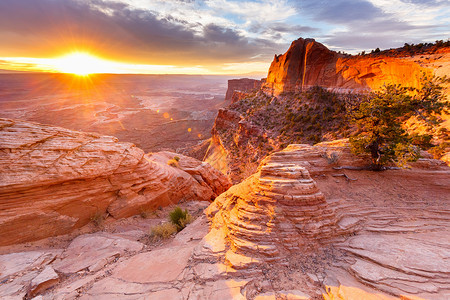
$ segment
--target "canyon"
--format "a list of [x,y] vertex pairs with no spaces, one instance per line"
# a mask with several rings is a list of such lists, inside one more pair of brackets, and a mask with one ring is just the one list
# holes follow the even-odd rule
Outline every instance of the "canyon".
[[190,148],[210,138],[210,132],[217,110],[224,102],[223,96],[226,91],[226,81],[228,76],[161,75],[94,74],[86,78],[66,74],[36,73],[16,73],[12,74],[0,74],[0,118],[18,119],[61,127],[77,131],[91,132],[114,136],[123,141],[132,143],[146,152],[169,151],[182,153],[187,153]]
[[[329,49],[312,39],[304,39],[300,38],[292,43],[287,52],[281,55],[276,55],[269,69],[267,78],[263,80],[260,90],[239,91],[235,92],[235,98],[229,106],[219,110],[212,131],[211,141],[204,157],[207,162],[228,176],[235,183],[239,182],[254,173],[263,158],[274,151],[281,150],[291,143],[315,143],[349,137],[352,131],[345,112],[367,92],[377,90],[386,84],[395,84],[418,89],[423,76],[444,76],[450,73],[450,47],[433,48],[412,54],[401,48],[354,56],[338,53]],[[434,138],[441,142],[450,143],[450,116],[444,113],[442,127],[447,133],[444,137]],[[450,164],[450,151],[448,147],[437,157]],[[447,82],[443,87],[445,95],[450,95],[450,86]],[[421,128],[412,119],[409,128]],[[234,82],[228,90],[232,90],[238,84]],[[245,85],[247,81],[243,80],[241,85]]]
[[[352,56],[334,52],[311,39],[297,39],[284,55],[275,55],[266,80],[243,79],[229,80],[225,99],[191,98],[189,112],[193,117],[207,103],[214,104],[216,115],[208,141],[204,135],[193,143],[183,143],[183,153],[193,153],[203,161],[175,152],[176,142],[157,146],[142,136],[137,146],[128,140],[99,133],[85,132],[32,122],[33,111],[10,106],[13,101],[2,103],[9,108],[2,114],[17,117],[22,112],[26,120],[0,118],[0,299],[249,299],[253,300],[302,299],[387,299],[446,299],[450,297],[449,241],[450,213],[448,206],[450,191],[450,167],[423,150],[421,158],[404,168],[391,167],[381,173],[367,170],[368,156],[352,154],[347,137],[351,131],[344,116],[347,104],[358,100],[359,93],[377,89],[387,82],[419,87],[421,74],[446,75],[450,66],[449,47],[407,56],[403,51],[383,51],[366,55]],[[133,132],[133,118],[140,115],[144,131],[147,123],[164,121],[157,109],[165,109],[166,101],[147,102],[148,107],[134,106],[132,116],[118,118],[114,124],[127,126],[116,132]],[[161,239],[154,239],[153,228],[165,225],[176,206],[190,213],[193,221],[180,231]],[[85,121],[82,130],[95,128],[89,116]],[[151,141],[164,140],[166,132],[161,130]],[[120,104],[120,115],[132,101]],[[64,118],[53,122],[72,122]],[[181,96],[175,103],[183,104]]]

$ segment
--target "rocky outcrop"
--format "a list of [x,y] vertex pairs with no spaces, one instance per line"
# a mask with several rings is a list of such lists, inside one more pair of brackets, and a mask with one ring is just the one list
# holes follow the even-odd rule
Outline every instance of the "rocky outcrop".
[[[430,159],[422,159],[409,170],[394,170],[381,173],[361,170],[365,163],[351,154],[345,140],[331,143],[321,143],[316,146],[304,145],[293,145],[266,158],[256,174],[222,194],[206,211],[211,221],[211,230],[204,240],[203,252],[216,257],[220,257],[231,273],[255,276],[259,283],[255,283],[256,294],[265,295],[276,286],[276,290],[285,290],[292,286],[301,286],[301,291],[310,295],[319,288],[310,286],[311,280],[324,287],[324,299],[390,299],[388,295],[410,299],[444,299],[450,290],[446,280],[449,271],[443,266],[448,255],[448,242],[443,237],[448,234],[447,198],[450,169],[441,162]],[[251,285],[247,284],[244,290],[251,295]],[[271,281],[266,287],[263,279]],[[316,180],[311,179],[308,168]]]
[[[207,213],[212,219],[212,227],[217,229],[224,228],[226,239],[229,243],[229,250],[226,254],[226,260],[235,268],[242,268],[247,267],[251,264],[279,261],[302,249],[309,249],[318,244],[325,244],[331,241],[336,237],[349,232],[349,228],[340,225],[334,211],[328,204],[307,170],[303,167],[291,160],[292,156],[299,155],[301,151],[293,153],[287,150],[272,155],[265,159],[257,173],[224,193],[209,207]],[[291,155],[287,157],[286,153]]]
[[0,119],[0,245],[5,245],[40,239],[46,237],[67,233],[90,222],[100,220],[109,215],[114,218],[126,217],[183,200],[203,200],[210,201],[230,186],[223,175],[202,162],[179,155],[181,163],[185,170],[154,159],[132,144],[118,142],[117,138],[89,133],[76,132],[62,128],[9,119]]
[[229,188],[231,184],[229,180],[209,164],[190,157],[167,151],[161,151],[163,152],[154,153],[147,156],[148,160],[159,163],[166,166],[174,157],[178,156],[179,158],[175,166],[182,171],[192,176],[198,186],[198,194],[201,195],[201,199],[208,199],[212,201],[218,196]]
[[246,120],[239,112],[232,109],[220,108],[212,130],[212,138],[209,146],[206,152],[204,160],[215,168],[228,176],[233,183],[239,182],[256,171],[257,164],[255,164],[261,155],[263,148],[258,146],[265,144],[266,137],[264,137],[264,129],[261,127]]
[[[436,71],[440,66],[432,66],[429,62],[411,59],[411,56],[399,57],[388,56],[383,54],[377,55],[350,56],[331,51],[322,44],[317,42],[313,39],[306,39],[300,38],[293,42],[287,52],[281,55],[276,55],[269,69],[267,80],[263,87],[267,93],[278,95],[284,92],[297,92],[306,90],[311,87],[316,85],[328,88],[346,91],[378,89],[384,85],[390,83],[413,87],[420,87],[419,83],[423,73],[430,75]],[[450,55],[450,51],[444,51],[438,59],[443,60]]]
[[226,102],[232,101],[232,99],[234,92],[243,92],[245,93],[260,89],[262,82],[262,80],[258,80],[246,78],[242,78],[240,79],[234,79],[228,80],[228,88],[226,93],[225,100]]

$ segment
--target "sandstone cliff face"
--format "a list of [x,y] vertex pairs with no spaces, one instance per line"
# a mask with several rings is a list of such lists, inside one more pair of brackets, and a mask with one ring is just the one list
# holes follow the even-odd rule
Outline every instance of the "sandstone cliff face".
[[232,109],[222,109],[218,112],[212,132],[212,138],[209,147],[206,152],[204,160],[210,164],[215,168],[228,176],[235,183],[252,174],[256,171],[257,163],[260,159],[264,150],[268,146],[264,128],[246,120],[241,113]]
[[[284,92],[296,92],[303,91],[313,86],[317,85],[328,88],[342,90],[371,90],[378,89],[384,85],[391,83],[414,87],[419,87],[419,81],[423,73],[430,75],[436,71],[439,66],[433,66],[424,59],[423,62],[406,57],[393,57],[382,55],[346,56],[330,50],[313,39],[300,39],[293,42],[286,53],[275,57],[269,69],[267,80],[263,87],[265,91],[271,94],[278,95]],[[443,51],[438,60],[447,60],[450,55],[450,51]]]
[[261,80],[258,80],[246,78],[242,78],[240,79],[234,79],[228,80],[228,87],[225,98],[225,101],[231,101],[234,93],[237,92],[244,92],[244,93],[253,91],[254,90],[259,90],[261,86],[262,82]]
[[183,200],[203,200],[210,201],[230,186],[224,176],[204,163],[180,155],[180,168],[170,166],[151,156],[146,156],[143,151],[129,143],[119,143],[116,138],[88,133],[77,132],[61,128],[10,119],[0,119],[0,245],[5,245],[40,239],[46,237],[67,233],[90,222],[93,217],[99,218],[109,215],[115,218],[122,218],[137,214],[143,210],[150,210]]

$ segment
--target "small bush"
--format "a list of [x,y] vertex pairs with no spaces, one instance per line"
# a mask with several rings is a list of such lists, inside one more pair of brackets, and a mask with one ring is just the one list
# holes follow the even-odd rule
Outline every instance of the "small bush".
[[153,241],[161,240],[166,239],[173,235],[178,231],[176,226],[174,224],[170,223],[163,223],[151,228],[150,237]]
[[180,161],[180,157],[176,156],[174,156],[173,159],[174,160],[178,162]]
[[169,213],[169,219],[173,225],[175,225],[178,231],[181,231],[188,224],[192,221],[192,217],[186,209],[183,211],[180,207],[176,207],[174,210]]
[[179,166],[178,161],[174,159],[170,159],[167,163],[168,165],[173,167],[177,167]]

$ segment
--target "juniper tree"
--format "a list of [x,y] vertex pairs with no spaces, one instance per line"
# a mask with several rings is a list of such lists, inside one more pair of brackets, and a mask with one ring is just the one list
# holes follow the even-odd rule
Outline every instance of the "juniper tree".
[[[442,121],[441,114],[450,112],[450,103],[447,99],[442,84],[450,82],[450,79],[437,77],[429,78],[423,77],[422,88],[413,88],[390,84],[384,87],[379,91],[371,93],[360,102],[350,114],[350,121],[357,126],[357,131],[350,139],[352,150],[355,154],[369,153],[371,157],[372,168],[380,171],[387,162],[394,162],[401,165],[408,161],[418,160],[419,150],[413,143],[413,136],[408,133],[404,125],[405,121],[414,116],[426,126],[426,135],[435,130]],[[417,133],[414,137],[417,139]]]

